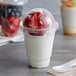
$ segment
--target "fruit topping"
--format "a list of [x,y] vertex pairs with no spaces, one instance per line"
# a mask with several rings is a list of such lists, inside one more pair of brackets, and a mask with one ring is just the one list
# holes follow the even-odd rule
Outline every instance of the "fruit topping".
[[[45,13],[43,11],[38,11],[38,10],[37,11],[34,10],[34,11],[29,12],[25,19],[24,19],[23,24],[24,25],[24,28],[29,28],[31,31],[30,32],[29,31],[28,32],[30,35],[33,35],[33,36],[43,36],[45,33],[47,28],[48,29],[48,28],[54,28],[54,23],[55,23],[55,21],[52,15],[49,15]],[[43,30],[45,30],[44,32]],[[31,30],[31,29],[33,29]],[[34,30],[32,31],[32,30]]]
[[6,18],[2,17],[1,27],[2,25],[2,31],[5,35],[5,36],[9,37],[7,36],[13,36],[17,33],[19,29],[19,25],[21,21],[21,18],[20,17],[14,18],[16,17],[10,17]]
[[1,9],[0,12],[0,24],[2,27],[1,28],[5,36],[13,36],[17,33],[19,29],[19,25],[21,21],[22,11],[22,9],[23,11],[22,6],[12,5],[1,5],[0,8]]
[[29,27],[30,26],[34,29],[36,29],[37,25],[37,14],[35,12],[33,16],[31,16],[30,21]]

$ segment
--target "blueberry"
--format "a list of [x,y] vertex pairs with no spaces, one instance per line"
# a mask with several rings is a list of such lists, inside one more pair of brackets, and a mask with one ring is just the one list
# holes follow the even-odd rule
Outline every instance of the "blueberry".
[[16,17],[20,17],[20,13],[18,12],[16,12],[15,15]]
[[22,16],[22,6],[15,6],[9,5],[5,5],[1,7],[3,8],[2,9],[0,14],[4,17],[13,16],[18,17]]
[[15,8],[11,10],[14,12],[16,12],[17,9]]
[[12,10],[13,9],[8,9],[7,11],[9,14]]
[[8,12],[8,16],[13,17],[11,16],[15,16],[14,12],[10,12],[9,14]]

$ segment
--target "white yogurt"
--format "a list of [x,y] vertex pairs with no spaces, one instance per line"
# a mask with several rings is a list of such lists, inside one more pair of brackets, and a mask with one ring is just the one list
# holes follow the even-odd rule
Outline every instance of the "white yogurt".
[[32,35],[28,36],[25,35],[25,41],[26,53],[28,58],[29,64],[30,65],[33,67],[40,68],[47,67],[48,66],[50,62],[50,58],[52,55],[53,41],[54,41],[55,29],[51,30],[50,32],[45,35],[47,36],[30,36]]

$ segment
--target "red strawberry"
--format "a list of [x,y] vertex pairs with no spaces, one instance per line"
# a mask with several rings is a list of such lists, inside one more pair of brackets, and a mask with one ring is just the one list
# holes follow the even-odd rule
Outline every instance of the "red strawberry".
[[6,27],[2,27],[2,32],[6,35],[4,36],[8,36],[7,37],[15,35],[18,30],[17,29],[19,28],[16,28],[13,26],[12,25],[10,26],[7,25]]
[[29,27],[29,24],[30,20],[29,16],[27,16],[24,21],[23,24],[25,27]]
[[40,17],[41,17],[42,13],[43,12],[37,12],[37,16]]
[[11,25],[9,27],[9,32],[15,32],[16,30],[15,26]]
[[21,19],[20,17],[13,17],[3,18],[2,16],[2,21],[3,19],[2,24],[2,30],[6,36],[12,36],[16,34],[19,29],[19,26]]
[[9,22],[14,20],[15,17],[8,17],[8,20]]
[[2,28],[2,32],[6,35],[4,36],[8,36],[6,37],[10,36],[9,29],[7,28],[9,28],[8,24],[7,26],[3,26]]
[[15,19],[15,17],[8,17],[8,24],[13,24],[13,22]]
[[43,26],[43,23],[39,18],[38,23],[39,25]]
[[0,26],[1,24],[1,19],[0,21]]
[[21,19],[22,18],[18,17],[16,18],[12,21],[13,23],[11,24],[17,27],[19,27],[19,26]]
[[49,27],[48,26],[47,17],[44,13],[41,17],[41,19],[43,23],[45,28]]
[[40,25],[39,24],[38,29],[45,29],[44,26]]
[[30,21],[30,25],[33,29],[37,29],[36,28],[38,24],[37,19],[37,14],[35,12],[34,14],[31,18]]
[[28,14],[33,16],[34,14],[35,13],[37,12],[31,12],[33,13],[30,13]]

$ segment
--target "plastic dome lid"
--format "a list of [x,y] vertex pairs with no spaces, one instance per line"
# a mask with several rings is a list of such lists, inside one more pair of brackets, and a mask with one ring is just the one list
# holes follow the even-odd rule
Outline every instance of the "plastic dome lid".
[[[51,13],[51,11],[50,13],[47,9],[41,8],[35,8],[33,9],[28,12],[27,12],[24,22],[24,26],[26,27],[32,25],[30,26],[34,26],[38,27],[41,25],[41,27],[43,26],[44,29],[49,28],[55,28],[55,21],[54,17]],[[39,23],[42,23],[42,26],[41,24]],[[39,29],[40,29],[40,28],[36,28]],[[29,18],[29,19],[28,20],[28,18]],[[32,20],[29,20],[30,19]],[[27,23],[28,22],[30,23]],[[28,24],[28,25],[27,26],[27,24]],[[37,24],[38,25],[36,25],[36,24]],[[34,24],[35,24],[35,25],[34,25]],[[41,29],[42,29],[42,28],[41,28]]]
[[23,22],[23,27],[24,31],[27,35],[38,36],[44,36],[52,30],[55,31],[58,29],[58,24],[55,20],[53,15],[51,14],[52,13],[47,10],[48,9],[41,8],[35,8],[31,10],[27,12],[27,13]]

